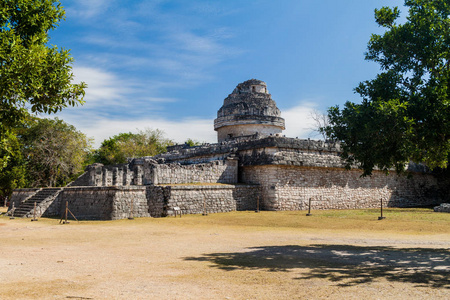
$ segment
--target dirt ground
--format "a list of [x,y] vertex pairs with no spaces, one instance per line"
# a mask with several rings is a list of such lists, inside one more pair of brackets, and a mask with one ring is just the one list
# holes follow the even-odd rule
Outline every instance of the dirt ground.
[[[4,216],[0,216],[0,299],[363,299],[450,299],[450,217],[436,221],[436,227],[420,232],[404,230],[389,230],[395,221],[374,221],[366,227],[345,217],[306,217],[303,213],[289,214],[270,212],[235,212],[205,216],[184,216],[180,218],[141,219],[116,221],[78,222],[62,225],[55,219],[40,219],[37,223],[24,218],[12,220]],[[351,229],[340,226],[346,222],[356,225]],[[287,218],[299,220],[285,225]],[[317,226],[307,226],[315,222]]]

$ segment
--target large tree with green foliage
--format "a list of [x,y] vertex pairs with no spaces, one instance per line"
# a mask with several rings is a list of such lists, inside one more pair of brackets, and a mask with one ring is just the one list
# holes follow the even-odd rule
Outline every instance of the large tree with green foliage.
[[159,130],[146,129],[137,133],[121,133],[103,141],[100,147],[94,155],[93,161],[105,164],[105,165],[126,163],[128,158],[133,158],[147,156],[152,156],[166,151],[166,147],[173,144],[173,142],[165,138],[163,132]]
[[26,171],[24,159],[22,153],[22,146],[17,138],[15,134],[7,133],[3,141],[5,144],[0,149],[0,157],[4,157],[8,156],[9,158],[5,164],[0,174],[0,198],[3,198],[5,207],[6,205],[6,201],[10,196],[13,190],[17,188],[21,188],[25,186],[25,177]]
[[431,168],[448,166],[450,147],[450,3],[446,0],[406,0],[404,5],[410,9],[407,19],[403,24],[395,23],[400,14],[399,9],[385,7],[375,10],[376,22],[387,29],[383,35],[373,34],[369,42],[366,59],[379,63],[382,71],[375,79],[363,82],[354,90],[362,96],[362,104],[347,102],[341,111],[338,106],[329,108],[329,125],[322,130],[331,138],[342,141],[344,158],[348,167],[356,162],[360,163],[365,175],[370,175],[375,167],[387,172],[392,168],[403,172],[406,163],[411,160],[425,163]]
[[91,149],[91,141],[82,133],[77,131],[75,127],[57,118],[55,119],[37,119],[31,122],[23,132],[20,137],[23,145],[23,152],[26,162],[28,186],[35,187],[63,186],[78,176],[84,170],[86,158]]
[[[58,0],[0,0],[0,145],[5,137],[7,131],[23,122],[27,117],[29,113],[54,113],[68,106],[73,106],[83,102],[85,83],[76,84],[72,83],[73,76],[71,64],[72,60],[68,50],[59,49],[55,46],[49,45],[49,31],[55,28],[64,17],[65,13]],[[4,161],[8,161],[8,156],[0,158]]]

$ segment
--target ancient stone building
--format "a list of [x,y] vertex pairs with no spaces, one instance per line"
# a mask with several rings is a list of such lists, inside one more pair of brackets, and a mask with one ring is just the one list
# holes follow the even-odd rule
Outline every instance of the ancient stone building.
[[266,136],[281,133],[285,128],[285,122],[281,115],[280,111],[277,107],[275,101],[273,101],[269,93],[265,82],[258,80],[252,79],[239,84],[229,96],[225,98],[224,103],[217,113],[217,119],[214,120],[214,129],[218,134],[218,142],[231,140],[237,137],[251,136],[257,134],[260,136]]
[[438,179],[415,164],[410,164],[411,178],[394,174],[387,176],[377,171],[370,177],[362,178],[360,169],[345,170],[341,161],[339,143],[290,138],[280,135],[285,128],[284,121],[264,82],[253,79],[239,84],[225,100],[218,112],[214,127],[218,134],[218,143],[191,147],[184,145],[169,147],[168,152],[152,157],[134,158],[128,164],[109,166],[95,164],[88,167],[83,175],[68,187],[56,189],[21,189],[14,192],[13,202],[18,216],[31,216],[33,203],[37,203],[40,215],[58,215],[67,201],[72,212],[80,219],[118,219],[130,217],[158,217],[172,215],[179,211],[183,213],[224,212],[236,210],[305,210],[310,200],[314,209],[379,208],[381,199],[386,206],[401,207],[440,204],[448,194],[440,188]]

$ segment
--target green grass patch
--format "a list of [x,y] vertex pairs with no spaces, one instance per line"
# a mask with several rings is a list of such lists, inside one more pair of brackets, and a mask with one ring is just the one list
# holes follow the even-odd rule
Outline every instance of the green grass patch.
[[450,226],[450,214],[436,213],[429,209],[396,209],[385,209],[383,214],[387,218],[383,220],[377,220],[380,215],[380,211],[376,209],[354,210],[333,210],[313,211],[311,216],[306,216],[306,211],[282,211],[272,212],[262,211],[258,213],[251,211],[210,214],[208,216],[196,215],[185,215],[181,218],[177,218],[171,217],[159,219],[153,219],[157,222],[187,226],[230,226],[244,228],[263,228],[327,230],[343,230],[348,232],[365,230],[372,231],[394,232],[410,234],[448,234]]
[[[184,215],[180,218],[171,217],[161,218],[136,218],[132,221],[127,219],[114,221],[82,221],[78,222],[71,220],[71,224],[86,225],[102,224],[108,226],[141,226],[154,225],[213,228],[228,227],[234,227],[243,230],[265,230],[269,229],[282,230],[305,230],[309,231],[324,230],[333,230],[347,233],[365,231],[410,234],[449,234],[450,222],[450,213],[434,213],[431,209],[417,208],[402,209],[398,208],[384,209],[383,215],[387,218],[379,221],[380,211],[376,209],[348,210],[324,210],[312,211],[312,216],[306,216],[306,211],[262,211],[258,213],[251,211],[246,211],[223,213],[215,213],[204,216],[200,214],[194,215]],[[60,219],[41,218],[39,223],[50,224],[57,224]],[[19,222],[29,222],[30,219],[15,219]],[[7,218],[3,216],[0,220],[5,222]]]

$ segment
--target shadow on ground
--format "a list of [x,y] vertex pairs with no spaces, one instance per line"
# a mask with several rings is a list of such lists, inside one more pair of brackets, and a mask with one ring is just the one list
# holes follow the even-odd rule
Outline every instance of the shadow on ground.
[[319,245],[299,246],[292,245],[280,246],[268,246],[248,248],[246,252],[204,254],[200,257],[186,257],[185,260],[196,261],[208,261],[212,263],[211,267],[215,267],[226,271],[241,270],[264,270],[270,272],[293,272],[298,271],[302,274],[295,279],[301,280],[316,278],[326,279],[333,282],[340,286],[351,286],[363,283],[367,283],[383,278],[392,281],[410,283],[418,286],[450,289],[450,249],[438,249],[378,247],[351,246],[345,245]]

